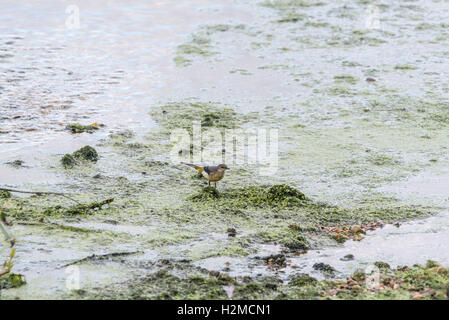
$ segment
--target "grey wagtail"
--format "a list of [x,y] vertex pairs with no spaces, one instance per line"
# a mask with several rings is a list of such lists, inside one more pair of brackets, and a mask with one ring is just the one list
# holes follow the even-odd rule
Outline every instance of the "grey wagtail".
[[215,189],[216,187],[216,182],[221,180],[224,176],[225,170],[229,169],[225,164],[221,164],[217,166],[205,166],[203,167],[192,164],[182,162],[182,163],[191,167],[195,169],[204,177],[208,180],[208,185],[210,186],[212,181],[213,182],[215,183]]

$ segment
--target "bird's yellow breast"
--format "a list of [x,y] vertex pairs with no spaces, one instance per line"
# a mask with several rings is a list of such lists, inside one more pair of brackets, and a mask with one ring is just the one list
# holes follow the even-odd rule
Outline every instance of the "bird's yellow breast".
[[204,177],[210,181],[214,182],[218,181],[222,179],[224,175],[224,172],[216,172],[208,174],[206,173],[208,172],[203,171],[202,174]]

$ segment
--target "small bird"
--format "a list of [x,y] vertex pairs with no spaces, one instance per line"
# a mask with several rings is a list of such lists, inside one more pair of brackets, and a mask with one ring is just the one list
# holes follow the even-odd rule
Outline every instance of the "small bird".
[[221,164],[217,166],[205,166],[203,167],[192,164],[182,162],[182,163],[191,167],[197,170],[200,174],[207,179],[208,179],[208,183],[209,187],[213,181],[215,184],[215,189],[216,187],[216,182],[221,180],[224,176],[225,170],[229,169],[225,164]]

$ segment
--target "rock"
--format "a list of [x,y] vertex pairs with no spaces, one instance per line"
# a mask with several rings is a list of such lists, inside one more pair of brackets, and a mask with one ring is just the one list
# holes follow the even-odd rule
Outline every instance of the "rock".
[[347,255],[346,255],[342,258],[339,260],[344,261],[350,261],[354,260],[354,255],[350,254],[349,254]]
[[354,286],[358,284],[354,279],[350,278],[349,278],[347,282],[348,285],[350,286]]
[[344,243],[347,239],[348,241],[348,237],[342,233],[340,233],[336,234],[333,238],[339,243]]
[[211,270],[209,274],[214,277],[218,277],[220,274],[221,273],[215,270]]
[[320,271],[326,274],[330,274],[331,275],[335,273],[336,271],[333,267],[328,264],[322,263],[315,263],[313,266],[314,270]]
[[427,296],[431,295],[429,296],[433,296],[437,293],[436,292],[434,289],[430,288],[428,289],[426,289],[422,294],[423,297]]
[[266,260],[267,265],[270,267],[278,268],[282,268],[286,266],[287,264],[285,255],[281,254],[276,254],[278,255],[273,255],[268,257]]
[[351,227],[351,233],[354,234],[360,233],[364,233],[364,231],[361,227],[360,225],[355,225]]
[[423,297],[419,292],[415,292],[412,297],[412,299],[421,299]]
[[18,168],[19,167],[24,167],[24,161],[22,160],[13,160],[15,161],[6,162],[6,164],[10,165],[10,166]]
[[371,77],[367,77],[366,80],[368,82],[374,82],[377,80],[375,78]]
[[229,237],[235,237],[237,233],[235,228],[228,228],[227,231]]

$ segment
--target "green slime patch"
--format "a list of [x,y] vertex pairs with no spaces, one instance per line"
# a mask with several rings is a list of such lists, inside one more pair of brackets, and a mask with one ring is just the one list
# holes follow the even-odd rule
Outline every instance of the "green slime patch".
[[86,146],[76,151],[72,154],[66,154],[62,157],[61,162],[64,168],[69,169],[67,168],[72,168],[76,165],[77,165],[82,161],[89,161],[94,162],[98,161],[99,156],[97,152],[93,147],[89,146]]

